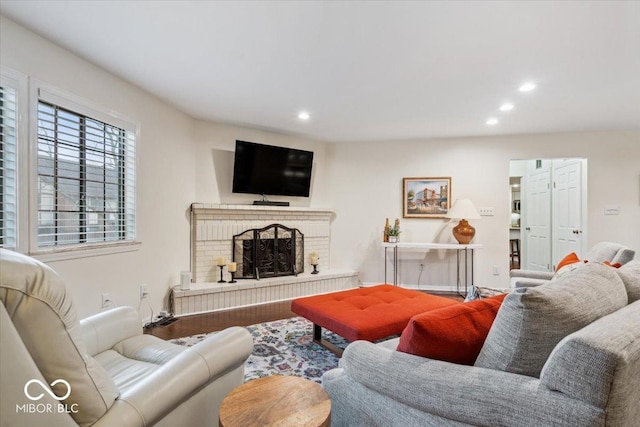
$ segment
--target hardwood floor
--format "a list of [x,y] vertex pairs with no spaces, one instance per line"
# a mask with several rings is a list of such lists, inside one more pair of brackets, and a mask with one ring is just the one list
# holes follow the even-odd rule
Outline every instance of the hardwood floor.
[[145,330],[145,332],[166,340],[222,330],[231,326],[245,326],[282,319],[289,318],[297,315],[290,310],[291,301],[284,301],[280,302],[259,305],[195,315],[179,317],[177,321],[169,325],[157,327]]
[[[145,333],[150,334],[166,340],[222,330],[231,326],[245,326],[297,316],[290,309],[291,301],[278,302],[209,313],[180,317],[174,322],[166,326],[160,326],[149,329],[145,329]],[[456,294],[446,293],[430,292],[431,293],[460,301],[464,299]]]

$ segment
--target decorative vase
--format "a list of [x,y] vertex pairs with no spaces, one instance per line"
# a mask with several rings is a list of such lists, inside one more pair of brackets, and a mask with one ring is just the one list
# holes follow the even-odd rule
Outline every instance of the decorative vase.
[[457,226],[453,230],[453,234],[456,240],[461,244],[469,244],[473,238],[475,234],[475,228],[470,225],[465,219],[461,219]]
[[391,243],[396,243],[397,241],[397,236],[388,236],[388,242]]

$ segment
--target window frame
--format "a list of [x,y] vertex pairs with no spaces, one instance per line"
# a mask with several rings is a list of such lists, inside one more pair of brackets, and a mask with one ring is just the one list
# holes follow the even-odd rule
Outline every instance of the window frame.
[[21,160],[27,159],[29,154],[28,145],[28,139],[29,135],[28,122],[29,101],[28,94],[28,76],[24,74],[5,66],[0,66],[0,85],[12,87],[16,92],[16,167],[15,188],[16,186],[15,202],[16,210],[15,245],[11,247],[4,247],[8,249],[25,252],[28,245],[28,187],[27,183],[28,179],[28,163]]
[[[140,124],[112,110],[104,108],[42,82],[32,78],[29,87],[29,168],[28,217],[29,229],[27,246],[20,252],[27,252],[34,257],[43,261],[52,261],[85,257],[139,250],[141,244],[138,239],[138,218],[137,175],[139,159]],[[133,206],[133,237],[127,240],[92,242],[64,245],[39,246],[38,240],[38,107],[40,101],[53,104],[60,107],[125,130],[132,133],[134,138],[133,185],[133,194],[127,194],[127,204],[131,199]]]

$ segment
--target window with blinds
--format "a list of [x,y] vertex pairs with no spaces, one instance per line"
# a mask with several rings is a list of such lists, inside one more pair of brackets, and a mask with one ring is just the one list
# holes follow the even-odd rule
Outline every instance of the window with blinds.
[[135,133],[130,131],[39,99],[37,117],[37,245],[42,248],[69,245],[99,244],[105,242],[133,241],[135,237]]
[[0,86],[0,247],[16,249],[17,210],[16,199],[17,193],[16,160],[17,138],[17,95],[15,89],[5,86]]

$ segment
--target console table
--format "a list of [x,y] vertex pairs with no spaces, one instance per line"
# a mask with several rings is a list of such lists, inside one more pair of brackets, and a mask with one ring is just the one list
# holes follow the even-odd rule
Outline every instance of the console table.
[[397,286],[398,282],[398,275],[399,249],[428,250],[434,249],[437,250],[456,250],[456,291],[460,295],[461,282],[462,276],[460,272],[461,261],[463,260],[464,266],[464,297],[467,294],[469,285],[469,264],[470,266],[470,285],[474,286],[474,250],[483,248],[482,244],[472,244],[436,243],[421,243],[400,242],[396,243],[382,243],[385,255],[385,283],[387,283],[387,252],[389,248],[393,249],[394,280],[393,284]]

